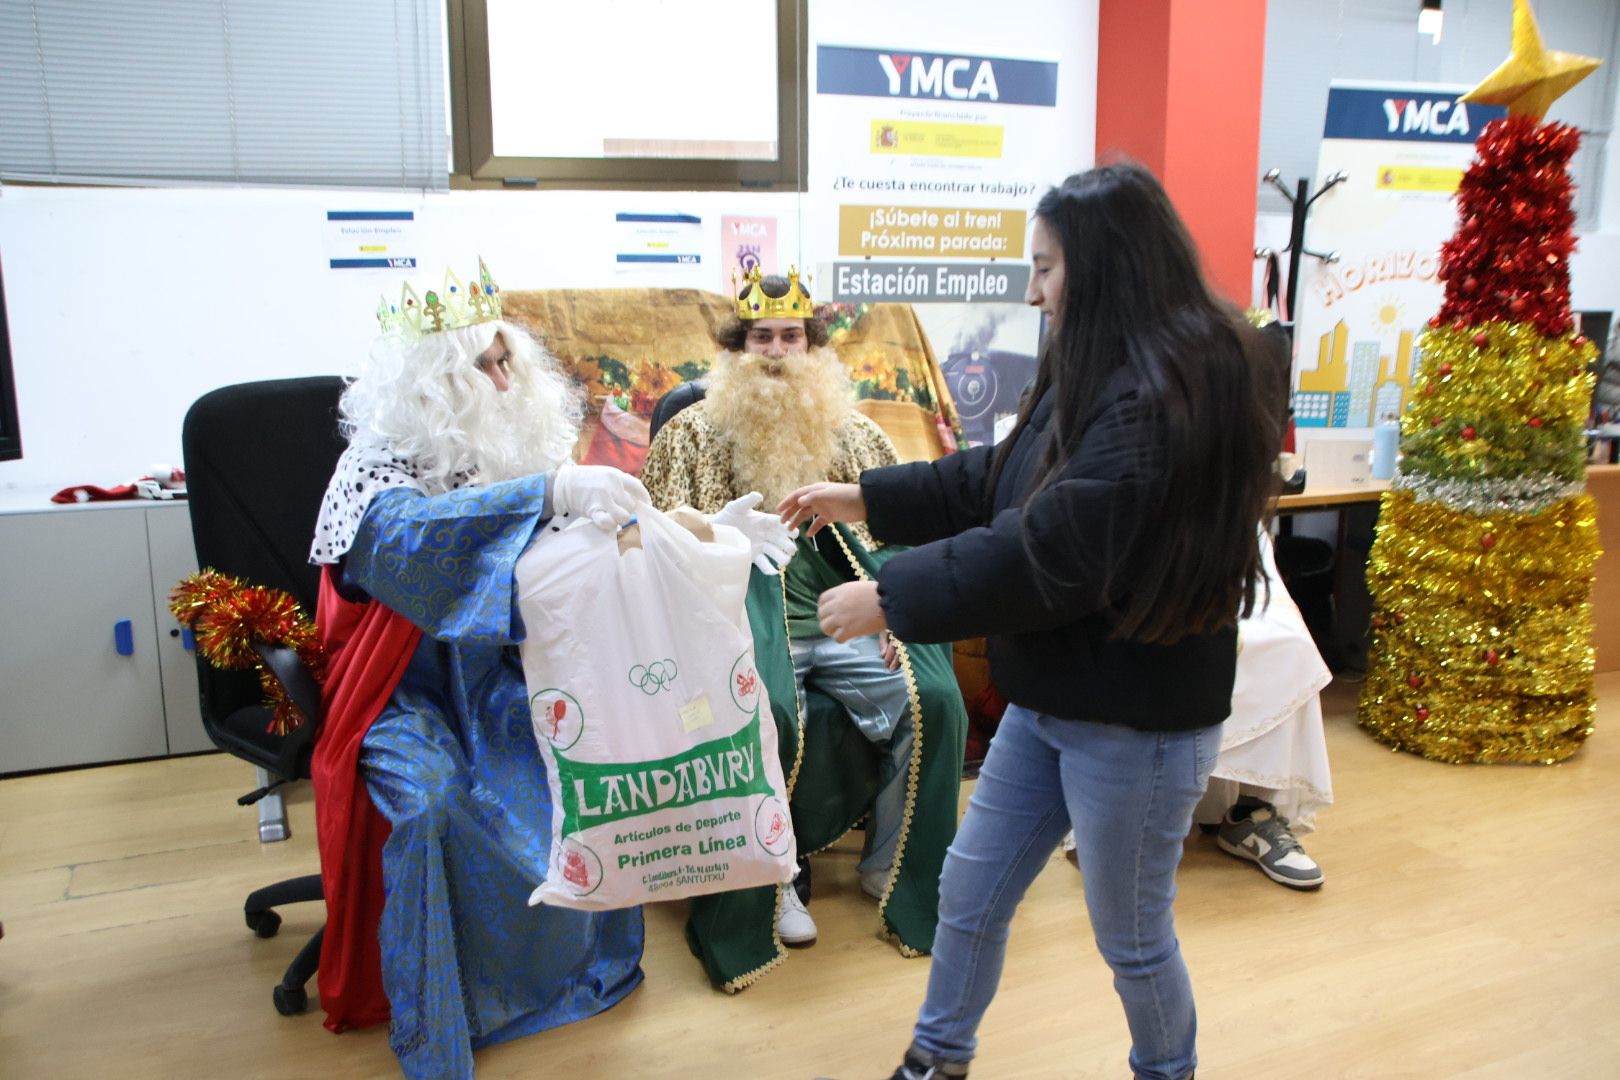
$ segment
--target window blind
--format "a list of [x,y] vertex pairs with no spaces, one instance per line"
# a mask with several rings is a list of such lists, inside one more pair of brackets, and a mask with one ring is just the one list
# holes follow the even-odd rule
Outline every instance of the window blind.
[[0,0],[0,179],[62,182],[211,182],[424,189],[443,189],[449,183],[440,3],[426,0]]

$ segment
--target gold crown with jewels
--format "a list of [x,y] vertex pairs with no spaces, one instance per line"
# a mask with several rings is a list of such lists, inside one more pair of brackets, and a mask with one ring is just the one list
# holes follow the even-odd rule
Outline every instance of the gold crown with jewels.
[[480,256],[477,282],[466,287],[452,270],[446,269],[442,290],[428,289],[424,297],[420,297],[408,281],[402,284],[399,302],[392,305],[385,297],[381,299],[377,311],[378,322],[384,333],[399,333],[413,337],[500,320],[502,316],[499,288]]
[[[813,304],[808,294],[799,286],[800,274],[795,266],[789,270],[789,288],[782,297],[771,297],[765,294],[761,284],[764,274],[757,265],[744,274],[743,284],[751,287],[748,292],[736,301],[737,317],[745,321],[772,318],[807,319],[814,316]],[[731,276],[735,294],[738,280],[735,273]]]

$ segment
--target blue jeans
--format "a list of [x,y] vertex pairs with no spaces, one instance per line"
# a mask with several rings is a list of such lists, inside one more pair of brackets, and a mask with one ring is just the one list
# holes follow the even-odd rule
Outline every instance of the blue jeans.
[[802,700],[805,686],[813,687],[837,701],[848,713],[852,722],[870,742],[885,751],[879,766],[879,787],[867,825],[865,846],[858,870],[863,873],[891,868],[904,816],[913,733],[909,694],[903,672],[891,671],[883,664],[878,636],[870,635],[841,644],[828,637],[791,640],[790,647]]
[[1010,705],[994,737],[964,819],[949,850],[942,873],[939,918],[927,993],[914,1034],[914,1045],[940,1061],[966,1062],[974,1055],[978,1025],[998,986],[1013,912],[1071,825],[1075,831],[1086,904],[1098,948],[1111,969],[1132,1037],[1129,1065],[1140,1080],[1179,1080],[1194,1071],[1196,1021],[1191,983],[1179,950],[1172,914],[1176,872],[1192,817],[1220,748],[1221,725],[1175,733],[1140,732],[1123,726],[1058,719]]

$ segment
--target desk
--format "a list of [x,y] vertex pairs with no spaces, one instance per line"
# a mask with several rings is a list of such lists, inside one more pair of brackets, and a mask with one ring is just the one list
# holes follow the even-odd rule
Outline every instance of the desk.
[[1593,638],[1596,671],[1603,672],[1620,668],[1620,465],[1590,465],[1587,471],[1587,492],[1597,503],[1597,527],[1602,553],[1595,568],[1592,594]]
[[[1383,493],[1390,489],[1390,480],[1371,480],[1367,483],[1346,488],[1325,488],[1313,489],[1308,487],[1303,493],[1279,496],[1276,505],[1277,515],[1316,510],[1334,510],[1346,505],[1379,501]],[[1615,470],[1620,473],[1620,465]]]
[[1291,537],[1294,532],[1293,516],[1300,513],[1326,512],[1334,515],[1335,525],[1329,574],[1332,610],[1331,627],[1319,624],[1312,627],[1326,662],[1335,670],[1360,670],[1365,658],[1366,625],[1370,615],[1370,602],[1363,583],[1365,552],[1358,547],[1354,558],[1345,558],[1347,535],[1346,510],[1359,505],[1376,505],[1390,486],[1389,480],[1371,479],[1365,483],[1341,487],[1309,487],[1302,493],[1278,496],[1274,510],[1278,537]]
[[[1595,667],[1598,672],[1620,669],[1620,465],[1593,464],[1587,468],[1587,491],[1596,501],[1599,542],[1603,551],[1595,569],[1592,596]],[[1279,496],[1275,513],[1281,518],[1298,512],[1342,510],[1346,506],[1377,501],[1389,487],[1389,481],[1376,480],[1353,488],[1308,490],[1300,494]],[[1343,546],[1343,520],[1341,514],[1339,528],[1339,548]]]
[[1308,489],[1297,494],[1279,496],[1275,506],[1279,535],[1286,536],[1292,535],[1292,522],[1289,515],[1304,512],[1335,512],[1337,517],[1337,539],[1335,543],[1335,553],[1343,549],[1345,538],[1344,508],[1353,505],[1378,502],[1391,485],[1389,480],[1375,479],[1353,487]]

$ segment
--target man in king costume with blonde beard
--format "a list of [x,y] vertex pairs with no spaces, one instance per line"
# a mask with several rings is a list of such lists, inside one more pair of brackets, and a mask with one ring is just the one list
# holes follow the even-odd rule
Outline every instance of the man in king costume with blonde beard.
[[[966,716],[946,645],[905,645],[884,635],[837,643],[822,633],[816,612],[820,594],[835,585],[872,576],[896,548],[880,548],[862,526],[837,525],[813,539],[801,537],[779,577],[754,572],[747,604],[758,666],[777,722],[801,854],[828,846],[865,817],[865,842],[858,870],[861,889],[876,900],[885,931],[908,956],[927,953],[933,945],[939,871],[955,828]],[[654,504],[666,510],[685,504],[708,514],[751,492],[761,493],[768,508],[801,485],[822,480],[857,482],[862,470],[897,463],[895,447],[881,428],[853,408],[853,387],[798,276],[763,278],[756,269],[739,295],[736,315],[716,332],[722,349],[703,385],[682,387],[670,395],[696,400],[656,429],[642,477]],[[707,896],[694,901],[687,936],[714,983],[731,993],[744,988],[783,958],[782,945],[805,947],[816,941],[816,926],[792,885]]]

